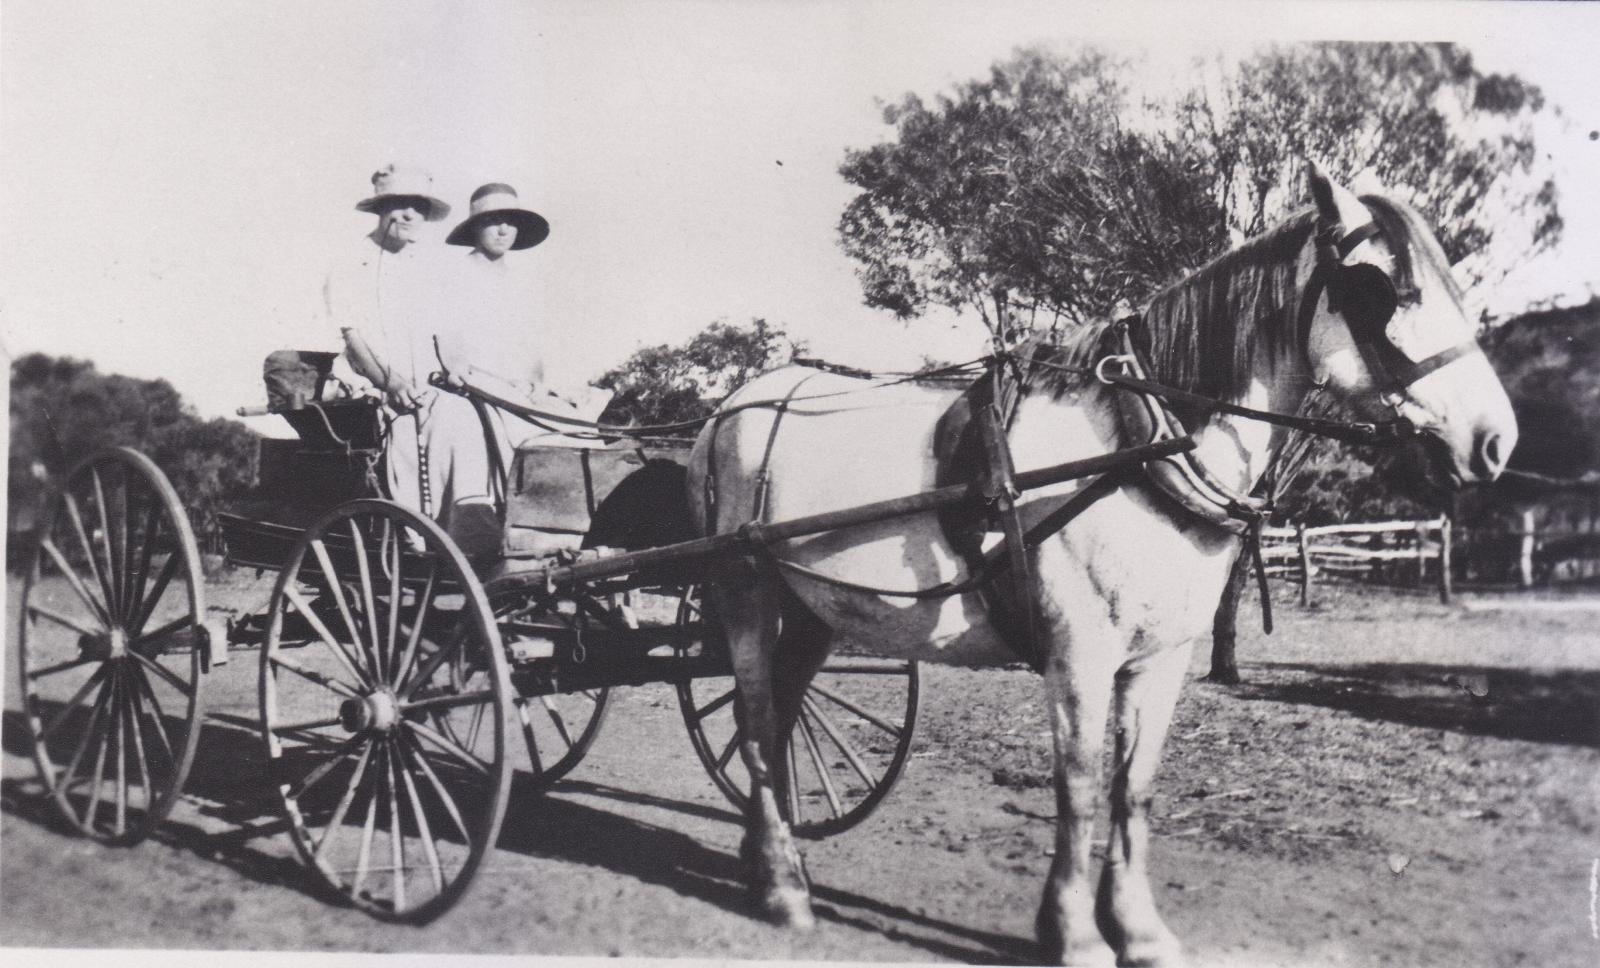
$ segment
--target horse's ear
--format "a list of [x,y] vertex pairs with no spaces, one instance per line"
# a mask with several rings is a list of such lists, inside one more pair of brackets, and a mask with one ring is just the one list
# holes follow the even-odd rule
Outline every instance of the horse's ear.
[[1308,159],[1306,165],[1307,180],[1320,217],[1323,221],[1333,222],[1339,220],[1339,212],[1333,182],[1321,165],[1313,159]]

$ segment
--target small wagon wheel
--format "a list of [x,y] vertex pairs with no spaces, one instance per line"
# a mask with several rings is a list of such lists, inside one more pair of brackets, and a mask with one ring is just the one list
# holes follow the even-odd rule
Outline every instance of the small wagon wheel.
[[124,845],[142,840],[173,809],[193,760],[200,730],[208,660],[204,627],[203,576],[194,536],[177,493],[154,463],[138,452],[118,447],[96,453],[72,468],[50,499],[39,524],[22,597],[18,643],[20,679],[32,752],[46,791],[63,817],[79,831],[105,843]]
[[389,501],[363,499],[338,506],[305,530],[282,570],[271,600],[260,678],[261,723],[269,760],[269,774],[299,852],[316,877],[341,899],[386,920],[424,923],[444,912],[458,899],[498,836],[509,789],[510,764],[505,752],[512,695],[500,639],[486,596],[464,557],[436,523]]
[[[907,763],[920,704],[919,671],[917,662],[846,655],[829,658],[808,687],[799,718],[780,755],[780,781],[788,793],[781,800],[796,835],[819,839],[851,829],[871,814],[893,786]],[[695,752],[718,788],[734,805],[744,809],[750,784],[739,749],[740,729],[734,714],[734,683],[730,676],[686,680],[677,684],[680,706]],[[700,624],[704,649],[724,648],[713,627],[706,627],[697,589],[689,588],[680,602],[678,626]]]

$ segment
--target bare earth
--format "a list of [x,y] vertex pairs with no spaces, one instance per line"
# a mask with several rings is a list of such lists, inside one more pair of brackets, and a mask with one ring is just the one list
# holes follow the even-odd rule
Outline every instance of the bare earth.
[[[62,834],[39,798],[8,666],[0,786],[0,943],[8,946],[410,952],[1009,964],[1035,961],[1031,922],[1054,842],[1047,747],[1036,678],[1023,670],[926,670],[916,756],[880,811],[854,831],[805,846],[820,922],[813,933],[786,933],[752,920],[737,880],[738,821],[696,762],[668,686],[620,690],[599,743],[567,781],[543,797],[515,788],[499,850],[458,907],[425,929],[382,924],[314,897],[263,788],[256,737],[241,723],[256,717],[255,653],[239,653],[212,680],[212,721],[184,801],[155,838],[129,850],[108,848]],[[1593,883],[1600,857],[1600,617],[1592,598],[1534,610],[1484,608],[1511,596],[1463,595],[1479,607],[1443,606],[1422,593],[1322,589],[1312,611],[1280,602],[1276,635],[1263,637],[1252,605],[1241,618],[1243,686],[1187,685],[1157,787],[1155,881],[1159,902],[1198,965],[1592,966],[1600,962]],[[237,614],[264,608],[271,580],[235,574],[211,584],[212,607]],[[15,585],[9,587],[7,629],[15,629]],[[1205,673],[1207,656],[1197,653],[1193,679]]]

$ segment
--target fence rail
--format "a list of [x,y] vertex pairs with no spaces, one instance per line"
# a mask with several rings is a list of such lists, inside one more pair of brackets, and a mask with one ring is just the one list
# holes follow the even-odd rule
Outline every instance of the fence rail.
[[1419,585],[1425,581],[1432,561],[1441,601],[1449,603],[1452,593],[1451,561],[1452,523],[1448,517],[1417,521],[1372,522],[1325,526],[1267,527],[1262,530],[1262,556],[1269,575],[1298,582],[1302,605],[1310,603],[1312,583],[1319,574],[1373,575],[1381,566],[1402,562],[1416,562],[1410,577]]

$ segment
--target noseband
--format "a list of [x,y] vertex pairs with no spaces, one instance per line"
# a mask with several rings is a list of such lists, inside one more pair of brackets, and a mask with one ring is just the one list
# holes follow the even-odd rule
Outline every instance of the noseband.
[[1381,233],[1375,221],[1346,232],[1339,221],[1319,223],[1317,238],[1317,263],[1303,293],[1297,320],[1301,346],[1308,346],[1309,329],[1322,292],[1327,291],[1329,309],[1343,319],[1377,387],[1391,403],[1397,402],[1406,389],[1431,373],[1461,357],[1481,350],[1471,338],[1416,362],[1390,340],[1385,329],[1399,307],[1399,297],[1394,282],[1384,270],[1372,264],[1345,265],[1344,259],[1360,244]]

